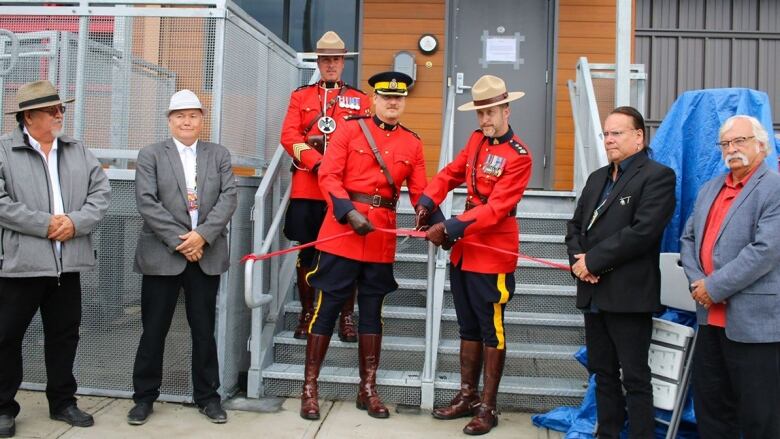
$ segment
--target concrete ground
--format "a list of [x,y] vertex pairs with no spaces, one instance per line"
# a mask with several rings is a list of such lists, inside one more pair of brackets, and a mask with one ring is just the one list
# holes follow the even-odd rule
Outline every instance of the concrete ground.
[[[129,426],[126,421],[126,415],[132,404],[131,400],[85,396],[79,397],[79,407],[95,416],[95,426],[88,428],[72,427],[62,422],[49,419],[46,398],[42,392],[20,391],[16,398],[23,408],[16,420],[16,438],[165,438],[272,438],[276,439],[297,438],[340,439],[361,438],[380,439],[384,438],[425,439],[468,437],[460,431],[469,419],[442,421],[433,419],[427,411],[391,408],[391,417],[387,419],[375,419],[355,408],[354,402],[321,402],[321,420],[313,421],[302,420],[298,415],[299,403],[297,399],[232,400],[227,403],[229,422],[221,425],[211,424],[192,406],[170,403],[155,403],[153,414],[144,426]],[[505,412],[500,415],[500,423],[487,437],[494,439],[511,438],[534,439],[561,438],[560,434],[533,427],[528,413]]]

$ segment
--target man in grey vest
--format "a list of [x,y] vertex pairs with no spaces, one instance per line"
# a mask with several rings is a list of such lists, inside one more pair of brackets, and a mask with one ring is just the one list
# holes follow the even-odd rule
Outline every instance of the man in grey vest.
[[184,289],[187,316],[192,336],[192,376],[195,402],[210,422],[223,423],[228,420],[220,402],[217,351],[214,337],[216,301],[221,274],[229,267],[229,252],[227,240],[227,226],[237,206],[236,188],[229,151],[221,145],[199,140],[203,124],[203,110],[199,98],[190,90],[181,90],[172,96],[168,111],[168,122],[172,137],[162,142],[147,146],[139,152],[136,171],[136,198],[139,211],[144,221],[136,250],[135,270],[143,274],[142,289],[142,310],[143,332],[138,348],[133,372],[134,400],[136,404],[128,414],[128,424],[135,425],[145,424],[160,393],[165,339],[173,317],[180,289]]
[[78,386],[72,372],[78,343],[81,314],[80,273],[95,267],[95,255],[89,235],[108,209],[110,198],[109,182],[98,161],[81,142],[61,134],[63,128],[64,104],[73,100],[61,100],[53,85],[47,81],[37,81],[23,85],[17,92],[18,109],[14,110],[18,124],[10,133],[0,137],[0,437],[12,437],[15,433],[15,419],[21,408],[14,398],[23,378],[22,345],[24,335],[36,311],[40,310],[45,335],[46,393],[51,418],[76,426],[88,427],[94,424],[92,416],[78,409],[74,395]]

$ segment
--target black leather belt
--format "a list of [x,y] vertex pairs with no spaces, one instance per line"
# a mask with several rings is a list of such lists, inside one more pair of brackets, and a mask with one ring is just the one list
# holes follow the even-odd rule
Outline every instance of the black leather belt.
[[365,193],[348,192],[349,196],[351,200],[363,203],[368,204],[374,207],[380,207],[389,209],[395,211],[396,207],[396,200],[384,198],[377,194],[373,195],[363,194]]
[[[483,204],[474,204],[470,201],[466,201],[465,206],[465,211],[467,211],[475,207],[482,205]],[[508,217],[512,217],[516,216],[517,210],[517,206],[514,206],[507,215]]]

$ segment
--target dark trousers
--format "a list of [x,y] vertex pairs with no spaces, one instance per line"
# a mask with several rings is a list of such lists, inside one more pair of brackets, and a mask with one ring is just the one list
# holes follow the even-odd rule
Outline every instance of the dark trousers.
[[[624,423],[627,409],[629,422],[629,437],[633,439],[654,438],[654,411],[650,369],[648,363],[648,353],[652,330],[652,313],[642,313],[586,312],[585,317],[586,343],[588,352],[588,370],[596,375],[596,395],[599,438],[618,438]],[[621,367],[623,374],[622,387],[620,375]],[[627,390],[624,398],[623,386]]]
[[143,331],[137,351],[133,373],[133,383],[135,392],[133,398],[135,402],[152,402],[159,397],[161,384],[165,341],[175,310],[179,293],[182,287],[185,295],[186,313],[192,336],[192,376],[194,392],[193,397],[196,404],[202,406],[212,400],[218,399],[219,375],[216,343],[214,338],[216,297],[218,292],[220,276],[207,275],[202,271],[197,263],[189,263],[181,274],[173,276],[156,276],[144,275],[142,282],[142,317]]
[[699,433],[702,438],[728,438],[739,439],[741,434],[744,439],[780,438],[780,343],[742,343],[731,341],[726,337],[725,329],[702,324],[699,329],[694,355],[692,382],[694,390],[694,403]]
[[[350,287],[335,291],[319,291],[319,294],[309,331],[315,334],[331,336],[337,319],[345,302],[354,294],[354,287]],[[384,295],[371,295],[358,293],[357,300],[359,311],[358,334],[382,334],[382,322],[381,317]]]
[[480,341],[486,346],[502,350],[506,349],[504,317],[506,306],[514,294],[515,284],[514,274],[488,274],[463,271],[459,265],[452,265],[450,271],[451,287],[461,340]]
[[81,317],[81,298],[80,277],[78,273],[64,273],[58,281],[55,277],[16,278],[0,278],[0,414],[16,416],[21,408],[14,398],[23,379],[23,368],[22,345],[25,333],[36,312],[40,309],[44,333],[44,347],[47,378],[46,394],[51,414],[57,412],[70,405],[76,404],[75,393],[78,386],[72,372],[79,338],[79,328]]

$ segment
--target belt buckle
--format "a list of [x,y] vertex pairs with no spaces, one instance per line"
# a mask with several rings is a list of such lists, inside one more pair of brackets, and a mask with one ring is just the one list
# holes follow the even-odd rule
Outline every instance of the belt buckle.
[[380,195],[376,194],[372,196],[371,205],[373,207],[381,207],[381,203],[382,199]]

